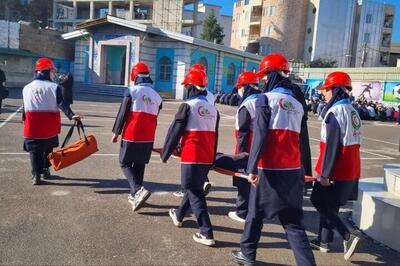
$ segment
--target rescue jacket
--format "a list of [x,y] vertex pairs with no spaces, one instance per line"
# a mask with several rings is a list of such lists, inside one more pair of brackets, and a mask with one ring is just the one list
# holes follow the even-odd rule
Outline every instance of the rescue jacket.
[[148,84],[143,84],[139,85],[136,85],[129,88],[129,93],[131,97],[131,108],[127,116],[122,133],[122,140],[130,142],[154,142],[155,138],[155,133],[157,125],[157,119],[162,99],[154,89]]
[[327,112],[321,126],[320,153],[315,170],[320,175],[322,175],[323,167],[326,153],[327,135],[327,124],[326,120],[330,114],[333,114],[335,119],[336,119],[340,129],[339,142],[338,150],[334,160],[333,166],[329,176],[323,176],[335,181],[348,181],[355,180],[360,178],[361,165],[360,160],[361,130],[361,120],[357,112],[351,104],[350,99],[343,99],[334,104]]
[[258,162],[258,169],[275,170],[286,170],[301,169],[300,138],[301,124],[304,113],[303,107],[288,90],[279,87],[265,94],[268,100],[268,104],[271,112],[269,124],[265,142],[266,144]]
[[[253,128],[256,108],[256,103],[257,99],[260,94],[253,94],[251,95],[250,95],[242,102],[237,111],[235,121],[235,130],[234,134],[235,138],[235,154],[237,154],[241,152],[239,147],[241,142],[241,138],[240,140],[241,135],[240,128],[241,130],[241,125],[247,124],[249,125],[248,132],[246,132],[246,150],[244,151],[248,152],[250,151],[252,139],[253,131],[252,133]],[[245,108],[249,116],[250,121],[240,121],[240,113],[242,110],[242,108]]]
[[216,133],[217,117],[217,111],[213,104],[207,101],[205,96],[201,95],[197,95],[192,97],[185,102],[190,108],[188,119],[181,141],[182,152],[181,153],[181,162],[185,164],[213,164],[215,156]]
[[61,120],[58,103],[57,102],[57,89],[58,85],[56,83],[49,81],[36,79],[23,88],[24,119],[23,134],[24,138],[41,139],[45,139],[53,137],[59,134],[61,129]]

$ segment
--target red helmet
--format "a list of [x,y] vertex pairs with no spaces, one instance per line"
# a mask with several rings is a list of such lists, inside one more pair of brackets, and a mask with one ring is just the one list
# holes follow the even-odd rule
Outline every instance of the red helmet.
[[203,87],[207,87],[206,86],[207,77],[204,71],[194,70],[190,71],[189,71],[185,77],[183,82],[181,84],[186,86],[187,85],[191,84],[192,85]]
[[194,70],[205,72],[204,73],[206,77],[206,81],[205,83],[206,85],[204,86],[208,86],[208,78],[206,70],[206,67],[204,65],[200,64],[195,64],[191,66],[189,70],[190,73],[193,69]]
[[259,65],[259,72],[257,72],[257,76],[260,77],[264,76],[267,73],[273,71],[282,71],[286,73],[290,71],[289,63],[286,57],[281,54],[269,54],[264,57],[261,61]]
[[347,73],[339,71],[337,71],[329,74],[325,80],[323,85],[320,88],[320,90],[324,90],[331,89],[335,87],[345,87],[350,90],[351,90],[352,86],[351,83],[351,79],[349,75]]
[[138,74],[148,74],[150,73],[149,68],[147,64],[143,62],[139,62],[134,66],[132,67],[130,77],[131,81],[135,81]]
[[238,76],[238,79],[235,85],[236,88],[242,87],[242,86],[250,84],[257,84],[257,77],[256,73],[250,71],[246,71],[242,73]]
[[35,71],[53,70],[56,69],[53,62],[50,58],[39,58],[36,62],[35,67]]

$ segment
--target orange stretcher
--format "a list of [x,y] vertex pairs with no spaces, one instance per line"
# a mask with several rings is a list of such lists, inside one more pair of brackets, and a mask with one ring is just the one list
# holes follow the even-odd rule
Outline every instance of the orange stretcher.
[[[241,178],[248,179],[248,175],[238,172],[237,172],[222,168],[213,166],[211,169],[212,170],[216,172],[224,175],[233,176]],[[315,180],[315,178],[311,176],[305,176],[305,182],[307,183],[316,181]],[[159,154],[161,154],[162,150],[162,148],[153,148],[153,151]],[[178,153],[174,152],[172,155],[172,157],[179,159],[180,157]]]

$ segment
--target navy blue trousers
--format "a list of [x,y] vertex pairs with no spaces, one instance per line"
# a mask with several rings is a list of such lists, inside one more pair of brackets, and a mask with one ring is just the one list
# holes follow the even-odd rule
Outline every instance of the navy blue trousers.
[[[247,216],[243,233],[240,244],[242,253],[249,259],[255,260],[257,247],[261,236],[264,218],[271,218],[276,215],[285,230],[288,241],[294,254],[297,266],[316,265],[314,257],[304,228],[302,224],[303,214],[302,208],[298,208],[302,203],[296,202],[292,202],[284,198],[290,196],[293,201],[297,201],[299,197],[302,199],[301,173],[297,171],[259,171],[260,178],[260,182],[257,187],[251,186],[249,201],[249,212]],[[281,190],[287,190],[291,191],[286,195],[281,195]],[[265,203],[265,197],[269,201]]]
[[196,217],[200,232],[204,236],[209,239],[213,239],[213,233],[212,226],[208,212],[206,201],[203,189],[192,189],[188,188],[190,189],[185,189],[184,196],[181,203],[180,207],[176,210],[177,217],[179,221],[182,221],[185,215],[190,208]]
[[34,175],[38,176],[42,174],[43,174],[43,172],[44,168],[48,168],[50,167],[50,163],[47,157],[52,151],[52,148],[47,149],[49,150],[43,151],[37,151],[29,152],[31,165],[32,167],[32,175]]
[[132,195],[136,193],[143,185],[144,174],[145,170],[145,164],[143,164],[122,162],[121,161],[120,166],[124,175],[127,179],[128,180],[131,192]]
[[243,179],[239,180],[235,182],[238,192],[236,200],[236,212],[239,217],[243,219],[246,219],[248,213],[248,209],[250,190],[250,184],[247,180]]

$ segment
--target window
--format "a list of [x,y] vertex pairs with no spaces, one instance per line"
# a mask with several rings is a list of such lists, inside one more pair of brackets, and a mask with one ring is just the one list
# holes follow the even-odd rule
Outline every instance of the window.
[[268,7],[264,7],[262,13],[263,16],[273,16],[275,12],[275,6],[266,6]]
[[159,62],[159,80],[162,81],[171,81],[172,71],[172,63],[171,59],[165,56],[161,58]]
[[245,29],[242,29],[241,32],[241,37],[244,37],[245,35]]
[[372,22],[372,14],[367,14],[366,17],[366,22],[367,24],[371,24]]
[[266,26],[264,29],[264,35],[268,37],[270,37],[272,34],[274,30],[274,28],[271,24],[270,26]]
[[262,55],[266,55],[270,53],[271,53],[272,48],[271,44],[264,44],[266,45],[262,45],[261,48],[261,53]]
[[227,79],[227,85],[234,85],[235,79],[235,67],[233,63],[232,63],[228,66]]
[[311,34],[312,30],[310,27],[307,29],[307,33],[310,34]]
[[312,13],[315,14],[316,14],[317,10],[316,8],[313,8]]
[[248,5],[250,0],[244,0],[244,5]]
[[364,43],[369,43],[370,39],[370,33],[364,33]]

